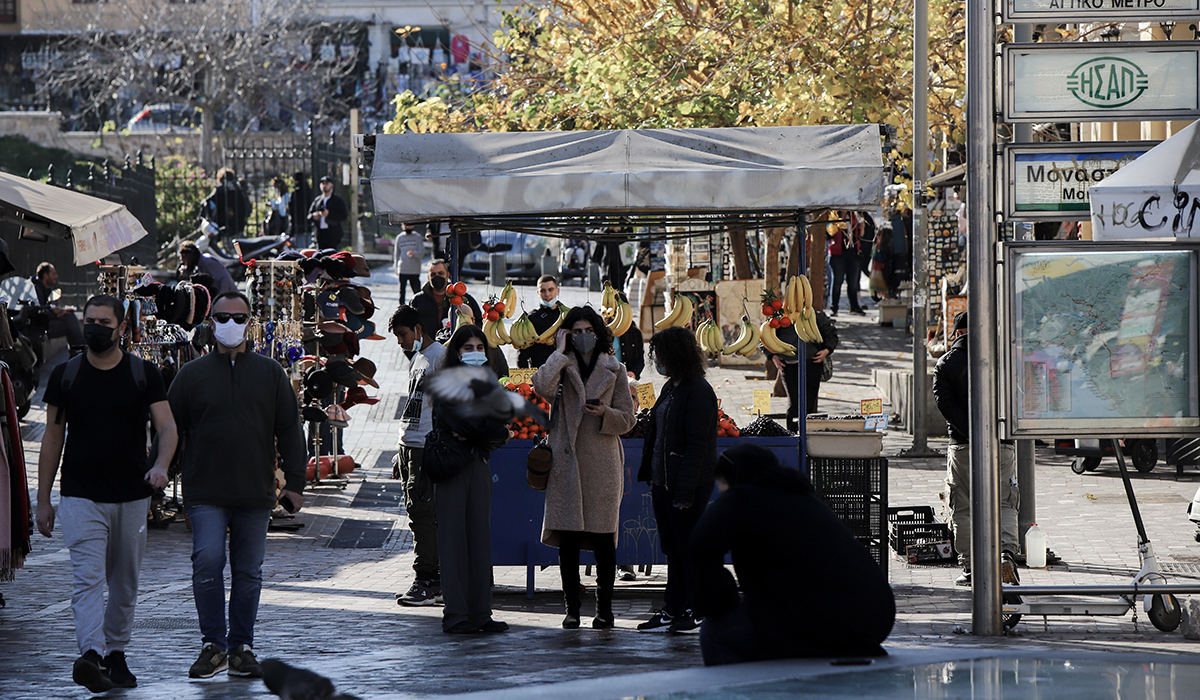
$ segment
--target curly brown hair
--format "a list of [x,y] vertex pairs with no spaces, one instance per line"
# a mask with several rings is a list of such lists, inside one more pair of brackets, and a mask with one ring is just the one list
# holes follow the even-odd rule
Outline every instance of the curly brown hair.
[[664,369],[668,377],[674,380],[691,379],[704,376],[707,361],[692,332],[683,327],[671,327],[655,333],[649,340],[650,358]]

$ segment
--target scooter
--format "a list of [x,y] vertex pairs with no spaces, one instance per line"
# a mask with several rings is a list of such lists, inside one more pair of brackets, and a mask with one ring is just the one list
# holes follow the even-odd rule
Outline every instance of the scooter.
[[273,259],[290,246],[290,238],[286,232],[271,236],[229,239],[221,228],[214,222],[202,217],[196,242],[197,247],[201,254],[207,254],[218,260],[228,269],[235,280],[243,279],[245,268],[244,261],[258,258]]

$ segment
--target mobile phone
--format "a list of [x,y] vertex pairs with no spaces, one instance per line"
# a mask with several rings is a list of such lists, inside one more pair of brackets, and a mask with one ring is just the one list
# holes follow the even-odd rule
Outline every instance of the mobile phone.
[[594,405],[592,406],[600,405],[600,400],[598,399],[589,399],[584,402],[588,405]]

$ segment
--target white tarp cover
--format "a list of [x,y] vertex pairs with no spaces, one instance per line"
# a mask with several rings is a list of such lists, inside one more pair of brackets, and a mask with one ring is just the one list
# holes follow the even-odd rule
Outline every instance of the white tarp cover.
[[879,128],[875,125],[698,129],[377,135],[371,184],[377,212],[397,221],[471,216],[558,215],[582,213],[787,211],[808,208],[874,208],[882,198],[883,177]]
[[1200,122],[1193,123],[1144,154],[1103,181],[1092,186],[1089,190],[1094,240],[1118,240],[1160,238],[1200,238],[1200,129],[1196,128]]
[[77,266],[93,263],[145,236],[147,232],[137,219],[123,205],[68,189],[41,183],[18,176],[0,172],[0,209],[21,213],[33,223],[52,223],[68,231],[73,240],[74,262]]

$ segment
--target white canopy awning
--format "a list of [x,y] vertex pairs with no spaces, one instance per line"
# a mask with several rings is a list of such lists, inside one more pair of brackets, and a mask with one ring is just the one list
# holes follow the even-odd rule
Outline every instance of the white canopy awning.
[[1200,122],[1193,123],[1104,180],[1090,187],[1089,191],[1094,240],[1118,240],[1160,238],[1200,238],[1200,130],[1197,126]]
[[862,209],[879,205],[884,182],[878,125],[699,129],[376,135],[371,183],[377,212],[397,221],[506,216],[549,217],[588,214],[787,212],[813,208]]
[[147,235],[147,231],[124,205],[56,186],[44,184],[18,176],[0,172],[0,219],[23,226],[43,234],[73,239],[74,263],[78,266],[93,263]]

